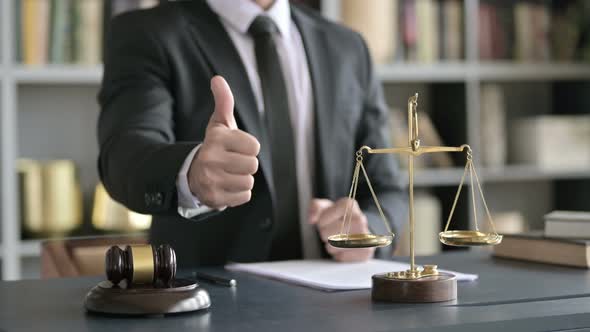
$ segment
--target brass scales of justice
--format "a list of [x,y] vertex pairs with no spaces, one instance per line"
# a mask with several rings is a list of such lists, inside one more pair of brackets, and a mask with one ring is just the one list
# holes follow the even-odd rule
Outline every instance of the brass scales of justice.
[[[408,122],[409,146],[403,147],[376,149],[366,146],[361,147],[356,153],[356,165],[354,169],[349,196],[351,202],[346,208],[343,218],[340,233],[327,238],[331,246],[342,248],[364,248],[388,246],[393,242],[394,235],[371,184],[363,163],[363,153],[374,154],[408,154],[409,196],[409,233],[410,267],[407,271],[390,272],[373,275],[372,280],[372,299],[378,301],[401,302],[439,302],[457,299],[457,284],[455,276],[450,273],[439,271],[436,265],[425,265],[421,268],[415,264],[415,244],[414,240],[415,226],[414,195],[414,158],[427,153],[454,152],[466,152],[465,168],[450,211],[444,230],[439,233],[439,239],[444,244],[454,246],[472,246],[495,245],[501,242],[502,236],[497,233],[486,202],[473,161],[472,151],[469,145],[464,144],[458,147],[436,146],[421,146],[418,129],[418,93],[408,99]],[[350,234],[351,219],[350,208],[355,198],[361,171],[362,172],[376,206],[389,234]],[[468,173],[470,182],[475,226],[475,230],[448,230],[463,186]],[[484,206],[487,219],[490,226],[490,232],[480,230],[477,217],[476,194],[475,183]]]

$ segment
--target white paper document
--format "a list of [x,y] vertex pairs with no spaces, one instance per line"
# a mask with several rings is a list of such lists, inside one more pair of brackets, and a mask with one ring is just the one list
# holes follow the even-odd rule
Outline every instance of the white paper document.
[[[254,263],[235,263],[227,265],[226,269],[233,271],[237,271],[250,273],[261,276],[293,283],[324,290],[346,290],[367,289],[371,288],[371,276],[375,274],[396,271],[401,271],[409,269],[409,264],[400,262],[381,260],[372,260],[360,263],[341,263],[330,260],[293,260],[291,261],[285,261]],[[445,271],[455,274],[458,281],[469,281],[476,280],[478,276],[475,274],[467,274],[449,271]],[[446,270],[438,270],[442,272]]]

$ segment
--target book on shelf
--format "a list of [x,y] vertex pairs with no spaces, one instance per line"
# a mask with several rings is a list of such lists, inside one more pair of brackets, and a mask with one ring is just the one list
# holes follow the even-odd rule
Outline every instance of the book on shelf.
[[462,58],[463,44],[462,32],[463,30],[463,11],[462,2],[458,0],[447,0],[440,3],[441,8],[439,12],[440,27],[443,29],[439,29],[440,38],[440,58],[444,60],[457,61]]
[[481,130],[482,160],[484,165],[492,167],[501,167],[506,164],[507,152],[506,112],[505,107],[504,94],[501,86],[497,84],[483,84],[481,90],[480,97],[481,107],[480,126]]
[[511,32],[506,29],[511,25],[505,23],[511,22],[510,11],[506,6],[494,5],[487,3],[481,3],[478,10],[478,21],[479,35],[478,42],[480,57],[482,59],[502,59],[507,57],[509,39],[508,34]]
[[498,257],[558,265],[586,268],[590,268],[590,241],[558,238],[545,237],[542,230],[533,232],[517,234],[505,234],[501,243],[493,247],[493,255]]
[[415,1],[409,0],[408,1],[404,1],[400,4],[403,8],[401,20],[402,20],[401,31],[405,54],[402,60],[411,61],[416,61],[417,59],[416,47],[418,37],[417,24],[416,5]]
[[20,30],[22,34],[22,42],[21,44],[23,48],[22,55],[24,63],[31,65],[42,65],[46,63],[48,48],[49,8],[49,2],[36,0],[23,0],[18,2],[22,7],[20,10],[22,26]]
[[551,52],[554,60],[561,61],[568,61],[576,58],[578,42],[581,38],[581,30],[576,18],[578,17],[579,13],[576,7],[571,5],[563,6],[564,2],[563,1],[559,7],[560,2],[555,2],[551,25],[551,39],[552,47]]
[[415,8],[417,28],[416,55],[416,59],[418,62],[429,63],[437,61],[439,58],[439,40],[438,31],[440,27],[439,16],[436,10],[439,10],[437,2],[433,0],[421,0],[416,1]]
[[549,237],[564,238],[590,239],[590,212],[578,211],[563,211],[557,210],[547,214],[544,216],[545,226],[545,236]]
[[22,227],[26,234],[35,236],[64,235],[81,225],[83,212],[82,201],[82,193],[76,166],[72,160],[54,160],[42,162],[29,159],[21,159],[18,163],[19,188],[21,207],[21,221]]
[[51,8],[49,44],[49,63],[60,64],[71,63],[74,59],[73,55],[72,38],[71,32],[75,21],[71,12],[71,0],[51,0]]
[[352,0],[343,0],[341,3],[341,12],[342,22],[351,28],[359,32],[364,38],[375,63],[385,63],[390,62],[395,52],[396,43],[394,38],[397,34],[397,2],[389,0],[373,0],[370,5],[362,1]]
[[343,0],[341,4],[342,23],[359,32],[365,39],[375,62],[380,64],[392,62],[408,61],[413,62],[430,63],[442,60],[458,60],[462,58],[463,50],[463,11],[462,0],[401,0],[397,1],[383,0],[368,3],[355,0]]
[[[440,253],[442,248],[439,241],[439,234],[441,226],[441,221],[443,217],[441,202],[437,197],[427,191],[418,190],[415,195],[414,202],[416,214],[416,219],[421,221],[416,224],[415,237],[415,255],[432,255]],[[397,231],[398,236],[396,248],[394,252],[395,256],[409,256],[409,238],[408,223],[404,223]]]
[[102,16],[103,4],[99,1],[91,1],[85,0],[83,1],[76,1],[75,10],[78,24],[75,28],[75,61],[80,64],[89,65],[101,63],[103,22]]
[[113,16],[129,10],[151,7],[158,4],[158,0],[30,0],[16,1],[15,9],[16,59],[25,65],[68,64],[96,65],[101,62],[102,52],[103,35],[105,24]]

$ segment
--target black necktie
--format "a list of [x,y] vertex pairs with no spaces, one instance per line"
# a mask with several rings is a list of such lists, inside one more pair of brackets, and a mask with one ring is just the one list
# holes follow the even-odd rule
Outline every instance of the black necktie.
[[273,36],[279,31],[273,21],[268,16],[258,16],[250,26],[249,31],[254,40],[258,72],[260,79],[264,102],[264,112],[271,148],[272,175],[275,189],[274,217],[275,221],[270,257],[271,260],[297,259],[302,257],[301,240],[299,221],[298,195],[295,159],[295,148],[289,110],[287,91],[279,58]]

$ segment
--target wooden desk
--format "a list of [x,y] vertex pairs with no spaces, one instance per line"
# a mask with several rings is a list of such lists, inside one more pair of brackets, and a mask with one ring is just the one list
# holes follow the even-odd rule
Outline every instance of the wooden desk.
[[[485,254],[465,253],[445,254],[432,259],[420,258],[416,261],[422,264],[431,262],[438,263],[441,268],[480,274],[478,282],[459,282],[459,299],[453,303],[429,304],[388,304],[371,302],[369,290],[329,293],[237,273],[232,274],[238,281],[238,289],[203,284],[210,292],[213,304],[211,309],[205,312],[164,317],[130,318],[110,317],[88,314],[83,307],[83,300],[87,291],[99,281],[95,278],[78,278],[41,281],[37,280],[0,283],[0,331],[142,331],[266,331],[407,331],[446,331],[528,331],[572,329],[590,326],[590,272],[586,270],[494,259]],[[230,274],[219,269],[208,269],[209,272]]]

